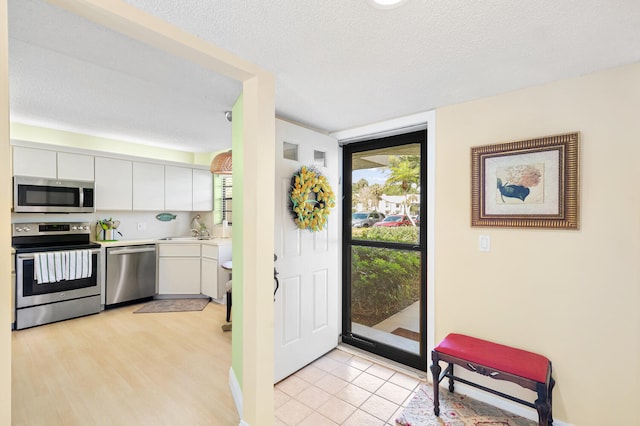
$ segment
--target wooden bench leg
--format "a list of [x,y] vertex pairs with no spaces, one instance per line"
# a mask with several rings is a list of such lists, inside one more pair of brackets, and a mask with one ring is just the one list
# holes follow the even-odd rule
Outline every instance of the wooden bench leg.
[[552,403],[552,392],[555,385],[555,379],[551,376],[548,394],[548,398],[550,406],[549,419],[548,425],[550,426],[553,424]]
[[448,388],[449,392],[453,393],[454,391],[454,380],[452,377],[454,374],[454,364],[450,363],[449,366],[449,372],[450,374],[448,384],[449,382]]
[[538,413],[539,421],[539,426],[547,426],[552,424],[552,420],[550,420],[551,406],[548,402],[544,402],[539,399],[535,401],[535,405]]
[[441,368],[439,364],[439,358],[436,352],[432,352],[432,364],[430,368],[432,373],[433,385],[433,391],[434,397],[433,401],[434,405],[434,414],[438,417],[440,413],[439,404],[439,384],[440,378]]
[[547,426],[552,424],[551,407],[549,391],[552,387],[551,382],[548,389],[544,382],[537,385],[537,389],[538,399],[534,402],[535,406],[538,413],[539,421],[539,426]]

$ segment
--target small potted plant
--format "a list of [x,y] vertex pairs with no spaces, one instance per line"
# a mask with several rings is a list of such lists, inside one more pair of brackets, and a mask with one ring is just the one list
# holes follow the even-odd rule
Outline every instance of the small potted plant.
[[102,236],[101,241],[116,241],[115,235],[116,233],[122,236],[122,235],[117,229],[120,224],[120,220],[106,219],[98,220],[96,228],[98,233],[99,231],[98,237]]

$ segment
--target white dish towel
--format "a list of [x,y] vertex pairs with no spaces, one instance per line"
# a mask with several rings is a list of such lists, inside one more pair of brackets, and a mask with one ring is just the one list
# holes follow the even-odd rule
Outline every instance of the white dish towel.
[[93,276],[92,263],[92,256],[90,250],[76,250],[74,251],[61,251],[34,253],[34,277],[36,282],[40,284],[49,283],[53,283],[65,280],[74,280]]

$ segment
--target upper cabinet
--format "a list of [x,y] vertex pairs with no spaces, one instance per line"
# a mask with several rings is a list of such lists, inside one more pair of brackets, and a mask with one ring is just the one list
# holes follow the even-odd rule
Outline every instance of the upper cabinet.
[[52,151],[48,150],[14,146],[13,149],[13,174],[16,175],[69,180],[81,180],[94,181],[94,157],[90,155],[86,155]]
[[76,154],[70,153],[58,152],[57,155],[58,179],[73,180],[82,180],[93,181],[95,177],[94,174],[94,157],[89,155]]
[[165,166],[165,210],[190,211],[193,209],[193,173],[191,168],[171,166]]
[[165,166],[160,164],[133,162],[133,210],[159,211],[165,209],[165,187],[164,180]]
[[59,147],[58,151],[50,149],[48,145],[30,142],[16,141],[13,147],[13,175],[27,176],[65,180],[83,180],[95,182],[95,202],[96,210],[173,211],[213,211],[213,180],[210,171],[202,166],[180,165],[171,165],[166,162],[134,157],[70,148]]
[[133,174],[132,161],[111,158],[95,157],[95,198],[96,210],[132,210],[132,194]]
[[20,176],[28,176],[57,179],[57,153],[54,151],[36,149],[21,147],[13,147],[13,174]]
[[193,211],[213,211],[213,180],[211,172],[208,170],[193,169]]

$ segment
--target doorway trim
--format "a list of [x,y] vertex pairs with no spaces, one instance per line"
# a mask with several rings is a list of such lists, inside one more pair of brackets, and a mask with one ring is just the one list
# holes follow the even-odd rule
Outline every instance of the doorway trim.
[[[242,372],[241,383],[244,391],[241,421],[246,424],[259,424],[261,419],[273,418],[273,323],[260,319],[273,317],[272,290],[271,278],[273,261],[269,251],[260,251],[256,247],[273,247],[274,227],[261,226],[263,222],[273,223],[274,209],[275,97],[275,78],[272,74],[245,60],[219,47],[124,2],[106,2],[99,0],[48,0],[49,3],[153,47],[162,50],[243,83],[244,108],[242,153],[234,153],[234,159],[243,177],[244,191],[240,191],[240,201],[243,207],[238,223],[244,230],[234,248],[239,265],[234,268],[236,280],[245,285],[244,310],[242,334],[233,333],[242,339],[241,361],[236,364]],[[5,48],[0,61],[0,101],[8,108],[0,108],[1,153],[9,150],[9,77],[7,73],[8,54]],[[0,0],[0,20],[7,22],[7,0]],[[10,205],[5,173],[4,191],[0,191],[0,202]],[[10,236],[8,227],[0,235],[4,247],[9,247]],[[10,398],[0,397],[0,412],[9,405],[7,412],[10,413]],[[6,361],[4,356],[0,356],[0,367],[11,368],[11,353]],[[8,45],[8,24],[0,36],[0,44]],[[2,249],[0,253],[5,266],[10,259],[9,251]],[[7,301],[0,311],[0,317],[8,318],[4,312],[10,310],[7,297]],[[0,338],[9,342],[5,347],[10,348],[10,333],[4,332]],[[259,217],[249,212],[264,211]],[[10,155],[5,160],[10,165]]]
[[[337,139],[340,145],[399,134],[406,133],[426,127],[427,131],[427,192],[426,196],[427,238],[426,244],[427,258],[426,319],[427,323],[426,350],[428,354],[435,346],[435,255],[435,204],[436,200],[435,181],[437,163],[436,158],[436,110],[432,110],[391,119],[330,134]],[[343,175],[341,181],[345,180]],[[346,268],[343,263],[342,268]]]

